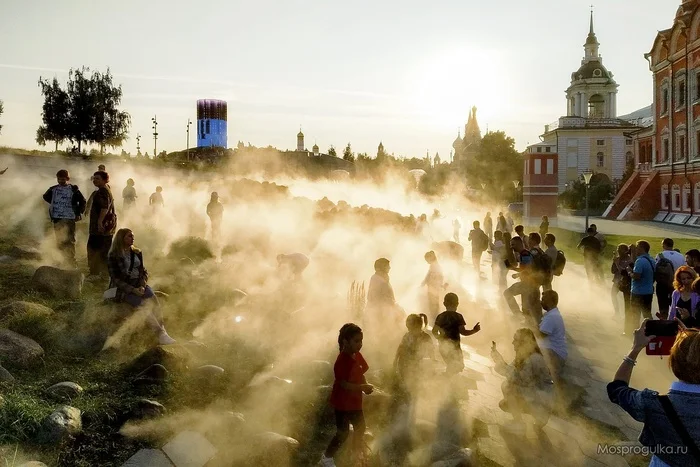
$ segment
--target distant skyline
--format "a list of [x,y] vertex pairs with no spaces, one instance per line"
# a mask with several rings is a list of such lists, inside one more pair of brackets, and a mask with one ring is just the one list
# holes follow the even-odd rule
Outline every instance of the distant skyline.
[[[186,119],[196,120],[196,100],[204,97],[228,101],[228,145],[233,148],[239,142],[294,150],[300,124],[309,150],[316,142],[324,153],[332,143],[340,153],[349,141],[354,151],[375,154],[380,140],[391,154],[422,158],[427,150],[447,161],[458,127],[463,129],[472,105],[477,106],[481,130],[502,130],[515,139],[518,150],[537,141],[545,126],[566,113],[565,93],[572,72],[579,68],[589,22],[590,2],[579,0],[472,2],[445,0],[431,4],[414,0],[340,3],[317,0],[195,2],[70,0],[63,2],[40,0],[29,2],[4,2],[0,10],[0,100],[4,100],[0,146],[37,148],[34,137],[41,120],[42,101],[37,82],[40,76],[65,81],[69,68],[110,69],[124,93],[121,109],[131,113],[132,125],[123,149],[135,154],[137,133],[141,135],[141,151],[153,154],[151,118],[158,115],[158,150],[174,151],[186,148]],[[629,113],[652,103],[652,77],[643,54],[650,50],[657,31],[670,27],[681,0],[607,0],[594,8],[595,28],[605,66],[619,83],[618,115]],[[190,147],[196,146],[196,125],[191,126]]]

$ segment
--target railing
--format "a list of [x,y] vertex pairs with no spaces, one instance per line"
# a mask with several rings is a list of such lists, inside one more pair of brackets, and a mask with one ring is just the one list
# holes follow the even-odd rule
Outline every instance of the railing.
[[643,173],[648,173],[652,171],[652,165],[649,163],[639,163],[637,167],[638,172]]

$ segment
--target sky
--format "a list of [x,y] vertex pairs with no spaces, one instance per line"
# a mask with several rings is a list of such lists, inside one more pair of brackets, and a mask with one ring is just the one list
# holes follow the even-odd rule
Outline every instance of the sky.
[[[458,128],[463,128],[473,104],[482,130],[502,130],[515,139],[519,150],[537,141],[545,126],[566,113],[565,91],[580,64],[589,23],[590,1],[575,0],[465,0],[396,0],[339,2],[332,0],[185,1],[95,0],[0,0],[0,100],[5,101],[0,146],[36,148],[35,133],[41,122],[42,98],[36,81],[41,77],[66,79],[68,69],[84,66],[104,71],[108,66],[123,89],[122,109],[130,113],[133,123],[124,149],[135,154],[137,133],[141,135],[141,151],[153,152],[151,117],[158,116],[158,152],[185,149],[187,120],[196,121],[196,100],[204,97],[228,101],[228,141],[231,148],[238,142],[288,149],[296,148],[296,135],[301,125],[309,150],[315,141],[324,153],[331,144],[341,151],[349,141],[354,151],[375,154],[379,141],[396,156],[423,157],[427,151],[447,159]],[[603,62],[619,84],[618,112],[623,115],[652,103],[652,80],[644,54],[650,50],[657,31],[670,27],[680,0],[606,0],[594,6],[595,26]],[[196,146],[196,129],[191,126],[190,145]]]

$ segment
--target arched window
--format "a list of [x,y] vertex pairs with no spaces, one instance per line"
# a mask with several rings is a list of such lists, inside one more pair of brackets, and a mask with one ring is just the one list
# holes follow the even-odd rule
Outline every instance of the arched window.
[[672,211],[679,211],[681,207],[681,193],[680,186],[678,185],[673,185],[671,189],[671,197],[672,205],[671,207]]
[[605,156],[603,152],[598,152],[596,156],[596,167],[600,168],[604,168],[605,166]]
[[588,106],[588,118],[605,118],[605,101],[604,97],[599,94],[595,94],[589,99]]
[[685,183],[683,187],[682,192],[682,207],[683,211],[690,211],[691,201],[691,187],[689,183]]
[[662,209],[667,210],[669,205],[669,197],[668,186],[664,183],[661,188],[661,205]]
[[599,69],[595,69],[593,72],[593,76],[596,77],[601,77],[602,75],[602,71]]

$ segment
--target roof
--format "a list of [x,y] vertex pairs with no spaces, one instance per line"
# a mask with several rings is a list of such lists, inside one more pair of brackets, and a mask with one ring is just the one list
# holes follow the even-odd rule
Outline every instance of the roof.
[[[611,74],[605,67],[599,59],[596,59],[583,63],[577,71],[572,74],[572,81],[575,81],[583,79],[608,79],[612,80]],[[600,73],[596,73],[596,70],[600,70]]]
[[619,119],[627,121],[635,125],[642,127],[646,127],[652,125],[654,121],[654,117],[652,108],[652,104],[643,108],[637,110],[631,113],[624,115],[618,117]]

